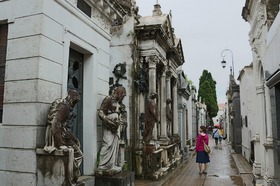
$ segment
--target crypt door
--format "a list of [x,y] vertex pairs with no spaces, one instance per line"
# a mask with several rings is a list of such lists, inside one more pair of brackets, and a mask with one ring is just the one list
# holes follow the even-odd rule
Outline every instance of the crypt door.
[[83,64],[84,58],[83,54],[80,53],[72,49],[71,48],[69,54],[68,75],[67,90],[73,89],[78,91],[80,94],[81,99],[74,108],[73,111],[73,116],[69,125],[69,127],[77,138],[80,140],[81,145],[81,149],[83,152],[83,109],[82,111],[83,105]]

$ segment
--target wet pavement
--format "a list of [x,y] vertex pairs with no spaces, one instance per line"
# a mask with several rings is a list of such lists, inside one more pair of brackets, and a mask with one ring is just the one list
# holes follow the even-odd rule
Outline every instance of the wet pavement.
[[221,149],[215,147],[214,140],[210,138],[210,146],[212,151],[210,155],[210,161],[208,168],[208,174],[199,175],[199,171],[198,166],[195,161],[195,156],[191,155],[195,153],[192,151],[188,160],[181,165],[178,169],[170,173],[167,177],[157,181],[136,180],[135,185],[138,186],[245,186],[253,186],[252,181],[252,168],[240,154],[236,154],[232,153],[231,146],[226,144],[224,140]]

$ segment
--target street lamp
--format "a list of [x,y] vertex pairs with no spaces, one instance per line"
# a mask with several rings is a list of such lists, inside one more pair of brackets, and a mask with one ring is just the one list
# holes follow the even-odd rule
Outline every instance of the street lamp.
[[221,62],[222,67],[225,68],[226,66],[226,62],[224,58],[224,57],[227,55],[223,53],[225,52],[230,52],[231,53],[232,61],[232,65],[230,69],[231,73],[233,76],[234,78],[234,65],[233,54],[231,50],[229,49],[224,49],[221,53],[222,58],[223,56],[223,60]]

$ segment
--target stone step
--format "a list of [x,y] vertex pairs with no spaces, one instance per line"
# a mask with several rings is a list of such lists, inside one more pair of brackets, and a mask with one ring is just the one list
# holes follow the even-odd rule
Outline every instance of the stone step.
[[78,182],[82,182],[85,184],[80,186],[94,186],[95,184],[95,177],[93,176],[80,176],[78,180]]

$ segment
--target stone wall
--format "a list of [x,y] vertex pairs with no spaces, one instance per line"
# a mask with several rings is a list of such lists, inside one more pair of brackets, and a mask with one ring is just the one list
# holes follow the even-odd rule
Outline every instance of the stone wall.
[[68,1],[54,1],[32,0],[20,1],[11,0],[0,2],[0,22],[5,21],[8,23],[8,39],[7,60],[3,117],[3,121],[0,127],[0,135],[3,140],[0,141],[0,155],[2,158],[0,165],[0,179],[2,185],[17,185],[28,186],[37,185],[37,181],[36,147],[44,147],[44,142],[47,114],[51,102],[66,95],[67,89],[69,47],[83,54],[84,58],[84,62],[83,77],[84,81],[83,95],[83,136],[84,147],[82,147],[84,155],[83,165],[83,175],[92,175],[95,167],[97,156],[97,133],[100,133],[97,128],[98,119],[96,112],[103,98],[108,94],[109,86],[99,86],[102,85],[108,85],[109,77],[110,53],[109,49],[111,36],[108,29],[101,29],[105,24],[99,20],[91,20]]

